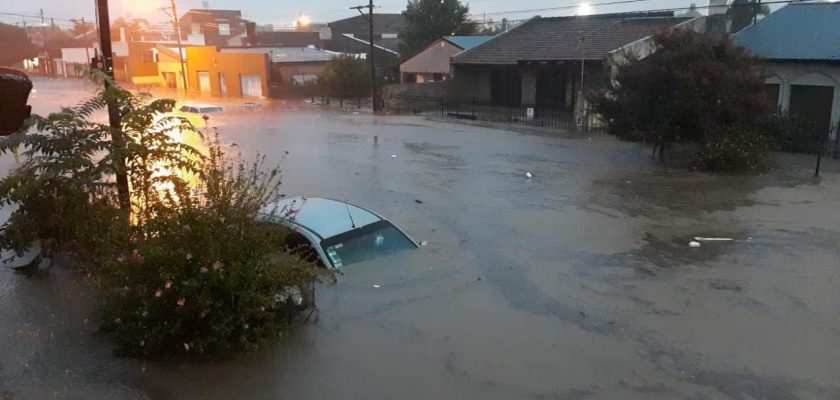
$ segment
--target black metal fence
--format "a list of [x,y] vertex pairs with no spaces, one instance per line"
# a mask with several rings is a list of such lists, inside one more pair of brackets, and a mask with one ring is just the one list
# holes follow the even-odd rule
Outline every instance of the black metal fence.
[[451,98],[405,95],[392,95],[389,99],[389,108],[396,113],[404,113],[419,114],[434,117],[513,124],[570,131],[577,129],[573,113],[569,111],[544,108],[515,108],[498,106],[475,99]]

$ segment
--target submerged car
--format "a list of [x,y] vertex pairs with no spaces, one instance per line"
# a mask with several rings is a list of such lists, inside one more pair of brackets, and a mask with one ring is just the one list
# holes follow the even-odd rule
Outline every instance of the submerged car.
[[279,201],[268,205],[259,215],[262,221],[282,223],[301,235],[311,247],[312,254],[317,256],[323,266],[329,269],[340,269],[346,266],[403,251],[418,248],[418,244],[405,233],[383,217],[371,211],[349,203],[323,198],[296,197]]
[[185,104],[180,107],[177,111],[184,113],[196,114],[200,114],[204,115],[214,113],[223,112],[224,108],[220,106],[215,105],[203,104]]

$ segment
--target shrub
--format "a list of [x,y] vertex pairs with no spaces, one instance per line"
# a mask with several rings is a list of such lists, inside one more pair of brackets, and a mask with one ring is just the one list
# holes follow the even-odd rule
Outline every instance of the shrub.
[[[619,64],[607,83],[607,90],[591,95],[595,110],[607,121],[610,133],[625,139],[647,141],[662,149],[673,143],[702,143],[712,140],[711,147],[731,142],[733,133],[753,130],[758,119],[769,110],[763,87],[763,79],[758,72],[759,60],[744,49],[733,45],[731,41],[682,29],[675,29],[656,34],[653,39],[656,46],[656,52],[639,61],[637,55],[627,54],[627,63]],[[741,145],[752,143],[752,138],[743,138]],[[714,138],[719,132],[728,132],[721,138]],[[720,165],[729,165],[729,161],[721,160]],[[707,152],[704,157],[714,153]],[[738,152],[728,154],[737,156]]]
[[813,120],[790,115],[783,114],[781,115],[772,115],[764,119],[759,126],[759,132],[768,139],[775,149],[782,151],[788,152],[808,154],[815,154],[825,145],[827,138],[827,133],[820,130],[817,123]]
[[212,356],[253,349],[279,336],[288,326],[294,313],[287,298],[291,292],[307,288],[316,277],[314,265],[284,251],[284,240],[289,231],[280,225],[257,222],[256,216],[266,203],[276,198],[280,175],[277,169],[263,170],[260,161],[247,166],[240,160],[235,165],[226,160],[218,145],[214,145],[203,174],[205,178],[197,196],[180,191],[178,204],[163,207],[135,233],[130,250],[113,256],[106,262],[104,284],[107,289],[105,315],[121,353],[155,358],[176,355]]
[[[282,334],[299,308],[289,306],[289,295],[309,291],[316,277],[314,265],[293,255],[283,243],[289,231],[280,225],[256,222],[257,214],[278,196],[281,175],[278,168],[265,168],[262,158],[250,164],[229,161],[216,138],[206,155],[174,138],[197,133],[188,121],[165,114],[175,103],[170,100],[148,100],[113,86],[93,99],[45,118],[35,117],[34,132],[0,140],[0,152],[7,153],[24,147],[22,166],[0,181],[0,202],[18,206],[0,232],[0,245],[22,251],[39,239],[47,254],[65,254],[95,277],[103,293],[103,316],[121,354],[155,358],[182,356],[210,357],[253,348]],[[90,120],[93,114],[104,109],[108,99],[116,103],[122,123],[118,132]],[[130,183],[130,209],[123,209],[113,181],[117,172],[126,172]],[[125,138],[122,143],[110,139],[114,132]]]
[[698,161],[698,165],[702,169],[716,171],[724,171],[747,172],[763,170],[771,165],[768,152],[770,146],[769,142],[765,137],[747,130],[731,129],[717,133],[704,142]]

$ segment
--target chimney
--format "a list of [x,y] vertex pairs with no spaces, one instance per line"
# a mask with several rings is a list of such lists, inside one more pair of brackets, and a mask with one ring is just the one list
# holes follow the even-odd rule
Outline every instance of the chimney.
[[257,46],[256,23],[254,22],[245,22],[246,34],[246,42],[248,46]]

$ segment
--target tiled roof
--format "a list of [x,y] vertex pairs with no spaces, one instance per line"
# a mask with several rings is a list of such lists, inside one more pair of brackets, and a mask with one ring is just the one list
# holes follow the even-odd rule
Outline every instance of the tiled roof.
[[840,3],[812,3],[790,4],[780,9],[753,25],[733,36],[733,42],[745,47],[755,54],[768,59],[806,61],[827,61],[836,62],[840,61]]
[[444,39],[449,42],[463,50],[469,50],[480,45],[493,38],[493,36],[445,36]]
[[[691,18],[666,16],[641,16],[637,14],[615,14],[603,16],[535,18],[487,42],[457,56],[453,60],[453,64],[515,64],[521,61],[542,61],[580,59],[598,60],[606,58],[608,53],[634,41],[647,37],[667,28],[689,20]],[[581,37],[585,38],[581,48]]]

